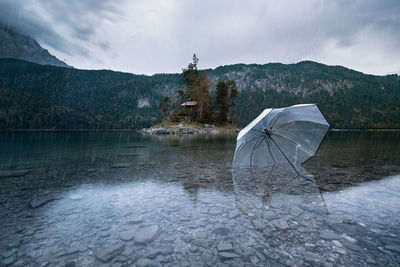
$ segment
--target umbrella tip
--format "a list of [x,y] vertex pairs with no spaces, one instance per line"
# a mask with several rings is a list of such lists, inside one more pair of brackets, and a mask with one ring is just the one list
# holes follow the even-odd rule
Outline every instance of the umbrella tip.
[[271,137],[270,131],[266,128],[263,129],[265,133],[266,133],[268,137]]

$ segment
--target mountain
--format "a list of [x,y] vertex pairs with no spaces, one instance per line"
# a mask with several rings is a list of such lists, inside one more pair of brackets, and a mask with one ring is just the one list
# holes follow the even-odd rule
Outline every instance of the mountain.
[[65,67],[71,67],[65,63],[49,53],[46,49],[42,48],[35,40],[27,36],[18,33],[0,24],[0,58],[15,58],[37,63],[44,65],[49,65]]
[[[177,91],[185,88],[182,74],[158,74],[150,76],[140,75],[103,70],[82,70],[44,65],[40,65],[16,59],[0,59],[0,129],[36,129],[45,128],[68,129],[119,129],[147,127],[162,119],[157,105],[166,94],[176,99]],[[205,70],[215,85],[218,81],[232,79],[236,81],[239,92],[235,107],[240,126],[246,125],[264,109],[268,107],[279,107],[302,103],[317,103],[333,128],[350,128],[354,129],[377,128],[400,128],[400,79],[398,75],[377,76],[365,74],[339,66],[329,66],[309,61],[305,61],[295,64],[286,64],[273,63],[262,65],[251,65],[239,64],[219,67],[215,69]]]
[[339,66],[330,66],[310,61],[304,61],[296,64],[289,64],[271,63],[263,65],[250,65],[240,64],[221,67],[210,71],[210,76],[214,81],[232,79],[236,81],[240,94],[237,103],[237,115],[241,121],[249,121],[266,107],[280,107],[300,103],[316,103],[334,128],[355,128],[359,129],[374,128],[400,128],[400,77],[396,75],[379,76],[369,75]]

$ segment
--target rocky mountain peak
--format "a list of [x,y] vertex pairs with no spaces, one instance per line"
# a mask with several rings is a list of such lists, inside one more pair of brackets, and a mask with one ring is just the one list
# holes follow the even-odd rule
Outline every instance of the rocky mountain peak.
[[49,53],[48,50],[41,47],[39,43],[30,37],[20,34],[0,24],[0,58],[15,58],[24,60],[44,65],[50,65],[62,67],[71,67],[65,63]]

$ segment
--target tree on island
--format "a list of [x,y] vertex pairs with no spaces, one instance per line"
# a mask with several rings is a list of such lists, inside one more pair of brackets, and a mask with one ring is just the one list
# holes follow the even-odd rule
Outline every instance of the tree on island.
[[[238,93],[233,79],[225,82],[221,81],[217,85],[215,102],[212,105],[210,91],[212,87],[212,83],[208,77],[205,71],[200,72],[197,67],[199,60],[195,53],[193,56],[193,62],[188,64],[187,68],[182,69],[182,73],[185,81],[185,90],[178,90],[179,101],[177,103],[177,111],[171,114],[167,119],[178,122],[186,120],[203,123],[212,123],[225,124],[234,122],[234,110],[231,108],[235,105],[234,100]],[[164,99],[159,103],[160,111],[166,116],[169,109],[169,99]],[[186,105],[181,106],[184,103],[190,103],[190,106]],[[213,110],[212,106],[215,106],[217,110]]]
[[167,96],[160,102],[159,106],[160,110],[164,117],[167,116],[168,116],[169,110],[171,106],[171,102],[168,96]]
[[182,102],[184,102],[188,100],[193,100],[193,94],[196,89],[197,86],[198,88],[198,83],[200,79],[200,73],[198,69],[197,70],[198,59],[195,53],[193,56],[193,62],[188,64],[188,66],[186,69],[182,69],[183,74],[185,83],[186,90],[185,91],[179,90],[178,93],[180,97]]
[[[210,96],[209,92],[212,84],[204,70],[201,74],[197,67],[198,61],[196,54],[193,54],[193,62],[189,63],[188,67],[182,70],[184,78],[186,89],[185,91],[180,90],[178,93],[181,100],[178,107],[179,111],[177,115],[179,121],[182,117],[186,118],[190,118],[191,121],[202,122],[208,122],[210,118]],[[186,106],[182,107],[181,104],[188,101],[195,102],[194,109],[187,109]]]
[[209,122],[211,118],[210,101],[210,95],[209,91],[212,86],[212,82],[209,80],[206,72],[203,72],[200,77],[199,81],[198,86],[194,92],[193,97],[193,99],[197,102],[196,109],[196,121],[201,122]]
[[231,123],[234,122],[234,110],[231,108],[235,105],[234,100],[237,96],[238,92],[234,80],[229,80],[225,82],[222,81],[218,82],[216,89],[216,98],[215,103],[217,111],[216,121],[221,124]]

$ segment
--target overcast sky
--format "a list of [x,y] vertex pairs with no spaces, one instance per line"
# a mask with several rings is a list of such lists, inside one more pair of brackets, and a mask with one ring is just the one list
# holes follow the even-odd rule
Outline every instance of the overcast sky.
[[400,73],[400,0],[394,0],[325,0],[268,1],[258,0],[140,0],[134,1],[120,0],[0,0],[0,22],[11,26],[20,32],[31,36],[58,58],[77,68],[90,69],[108,69],[147,74],[180,72],[191,60],[193,53],[198,54],[200,68],[214,68],[218,66],[239,63],[256,63],[263,64],[271,62],[294,63],[304,60],[311,60],[330,65],[341,65],[367,73],[376,74]]

